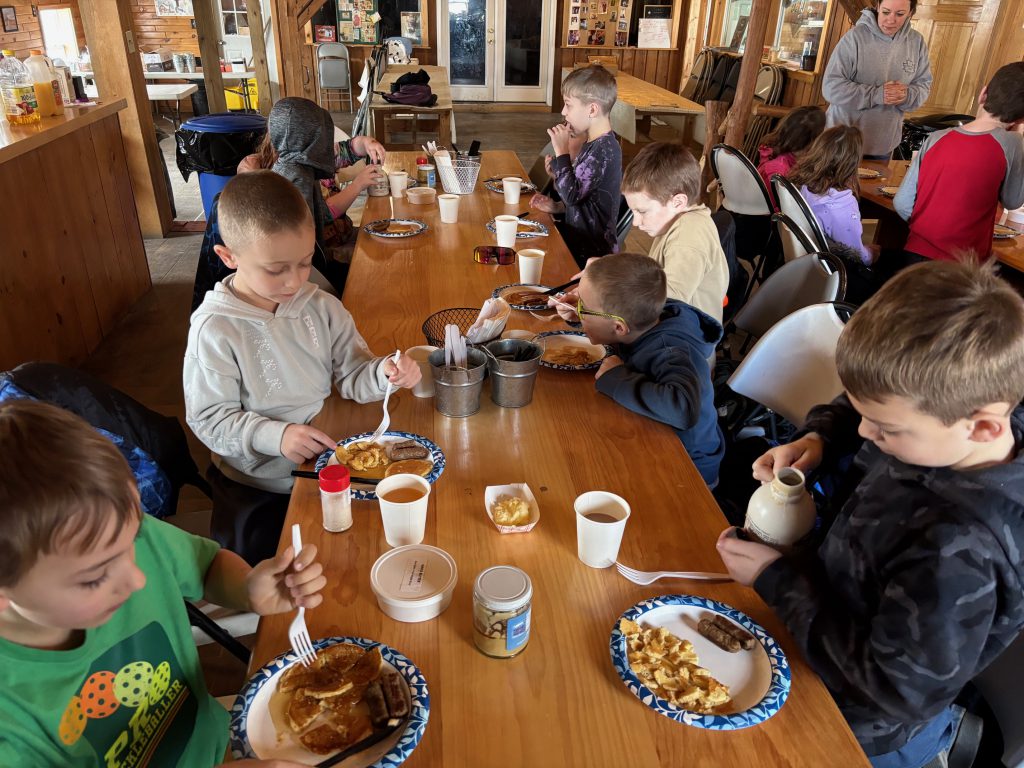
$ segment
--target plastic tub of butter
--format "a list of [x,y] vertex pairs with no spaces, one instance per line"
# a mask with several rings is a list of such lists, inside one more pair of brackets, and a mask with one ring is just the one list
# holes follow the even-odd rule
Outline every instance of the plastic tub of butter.
[[385,614],[398,621],[413,623],[430,620],[441,614],[450,604],[458,576],[455,560],[447,552],[432,546],[418,544],[398,547],[387,552],[377,559],[371,570],[371,586],[377,598],[378,605]]

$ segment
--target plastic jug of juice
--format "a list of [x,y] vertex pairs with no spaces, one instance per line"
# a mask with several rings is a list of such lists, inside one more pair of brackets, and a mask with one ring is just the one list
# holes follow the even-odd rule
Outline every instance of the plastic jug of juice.
[[56,75],[48,58],[42,55],[41,50],[31,50],[30,55],[24,62],[32,79],[41,116],[63,115],[63,101]]
[[39,122],[41,117],[31,77],[25,65],[16,59],[13,52],[9,50],[3,50],[3,58],[0,62],[0,90],[6,118],[11,125],[27,125]]

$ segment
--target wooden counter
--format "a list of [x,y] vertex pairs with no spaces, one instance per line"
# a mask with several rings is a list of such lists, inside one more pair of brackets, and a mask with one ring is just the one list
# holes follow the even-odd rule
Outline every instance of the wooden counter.
[[152,286],[128,171],[118,115],[127,102],[119,100],[95,107],[66,109],[64,117],[45,118],[40,124],[24,127],[0,125],[0,188],[5,190],[0,242],[0,371],[30,360],[45,360],[74,365],[83,362],[129,307]]

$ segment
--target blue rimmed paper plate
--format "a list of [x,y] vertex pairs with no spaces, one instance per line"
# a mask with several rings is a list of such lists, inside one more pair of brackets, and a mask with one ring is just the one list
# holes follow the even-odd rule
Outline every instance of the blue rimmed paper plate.
[[[736,730],[760,724],[777,713],[786,701],[790,689],[791,673],[787,658],[775,639],[744,613],[718,601],[691,595],[666,595],[643,601],[626,610],[620,618],[635,621],[643,627],[664,627],[676,636],[691,642],[698,656],[698,664],[708,670],[712,676],[730,688],[731,700],[720,714],[702,714],[685,710],[659,697],[640,681],[629,666],[625,638],[616,622],[611,634],[610,649],[613,666],[630,691],[643,703],[660,714],[687,725],[713,730]],[[720,614],[752,633],[758,642],[752,650],[729,653],[697,633],[699,619],[711,614]]]
[[592,344],[584,332],[564,330],[539,333],[535,338],[544,348],[540,363],[544,367],[560,370],[571,371],[590,370],[598,368],[605,357],[612,352],[607,346]]
[[893,198],[897,193],[900,187],[896,186],[881,186],[877,188],[879,193],[886,197]]
[[542,294],[546,291],[551,290],[549,286],[533,284],[510,284],[497,287],[491,297],[505,299],[512,309],[527,311],[546,311],[554,309],[547,306],[547,296],[541,295],[539,299],[539,304],[524,303],[524,300],[530,298],[524,294]]
[[[529,219],[520,219],[519,222],[516,237],[520,239],[535,238],[548,236],[549,232],[547,227],[543,223]],[[487,222],[486,227],[491,233],[496,233],[495,222],[493,218]]]
[[[292,735],[285,724],[281,735],[271,713],[271,697],[283,672],[298,661],[293,650],[280,655],[256,672],[236,698],[231,710],[230,745],[234,759],[252,758],[289,760],[306,765],[315,765],[330,755],[317,755],[305,749]],[[362,752],[347,759],[341,764],[342,768],[386,768],[400,765],[409,757],[422,738],[429,717],[430,699],[425,678],[418,668],[405,656],[384,644],[359,637],[329,637],[313,643],[317,650],[342,642],[349,643],[368,649],[379,648],[384,662],[382,670],[391,669],[398,672],[408,688],[411,711],[404,725],[388,738]]]
[[422,221],[416,219],[402,218],[393,218],[389,219],[382,219],[370,222],[363,227],[364,231],[373,236],[391,239],[412,237],[420,234],[428,230],[428,226]]
[[[503,183],[503,178],[492,178],[483,182],[483,186],[488,190],[500,194],[504,194]],[[536,192],[537,188],[532,182],[527,179],[523,179],[521,183],[521,192]]]
[[[429,460],[433,462],[433,468],[425,478],[430,484],[434,483],[444,470],[446,462],[445,454],[437,445],[425,437],[412,433],[400,431],[386,431],[377,442],[385,445],[410,440],[418,442],[429,451]],[[356,500],[377,500],[374,490],[375,486],[353,482],[351,486],[352,498]],[[316,460],[315,469],[318,472],[328,465],[338,463],[334,450],[330,449],[323,452]],[[339,441],[338,445],[343,446],[362,440],[366,440],[372,436],[373,432],[366,432]]]
[[1021,233],[1005,225],[995,224],[993,232],[993,239],[1011,239],[1016,237],[1021,234]]

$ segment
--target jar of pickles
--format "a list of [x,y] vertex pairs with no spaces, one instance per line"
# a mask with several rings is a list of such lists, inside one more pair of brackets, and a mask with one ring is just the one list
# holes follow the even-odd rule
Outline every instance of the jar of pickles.
[[473,611],[474,641],[480,651],[489,656],[499,658],[510,658],[520,653],[529,642],[531,623],[532,583],[528,575],[520,569],[510,566],[494,566],[481,572],[475,581]]

